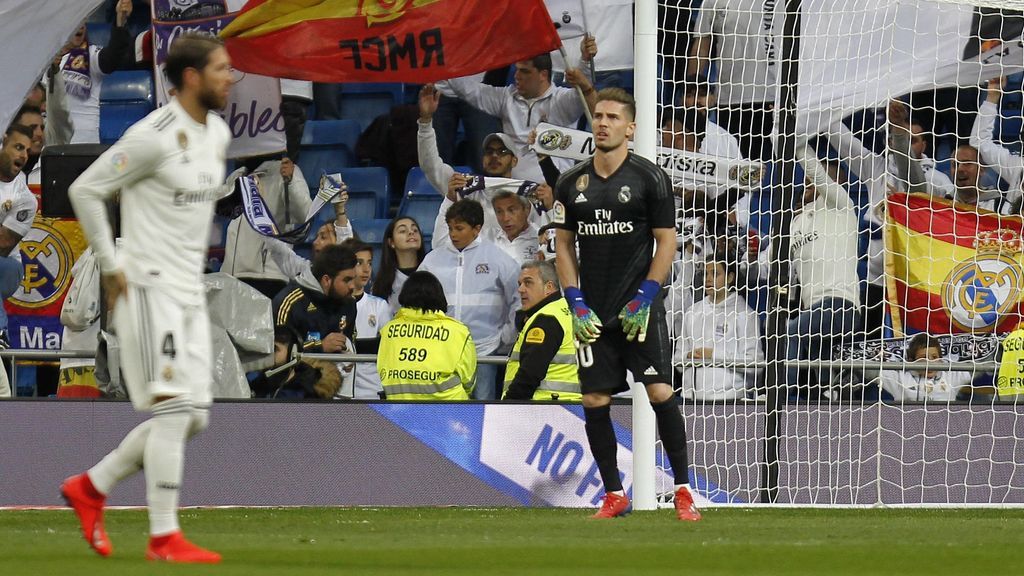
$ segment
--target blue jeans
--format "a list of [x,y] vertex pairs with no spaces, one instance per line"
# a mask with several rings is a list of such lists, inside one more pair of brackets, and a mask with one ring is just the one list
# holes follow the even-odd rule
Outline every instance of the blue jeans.
[[[789,322],[787,329],[787,360],[829,360],[833,358],[833,348],[840,344],[852,343],[856,333],[861,327],[860,309],[852,302],[841,298],[825,298],[815,303]],[[787,384],[789,393],[811,398],[816,397],[821,388],[828,388],[831,378],[831,369],[827,368],[805,369],[792,367],[787,370]]]
[[497,388],[496,384],[497,370],[497,366],[493,364],[478,364],[475,379],[476,383],[472,398],[478,400],[497,400]]
[[[24,270],[21,263],[9,257],[0,257],[0,299],[5,300],[15,293],[23,278],[24,274]],[[0,330],[6,330],[8,327],[8,319],[7,314],[2,305],[0,305]],[[15,250],[19,249],[15,246]]]
[[441,95],[438,109],[433,116],[433,121],[439,154],[446,163],[455,164],[457,130],[461,119],[464,130],[467,148],[467,162],[476,174],[482,174],[482,150],[483,142],[487,135],[501,129],[498,119],[475,108],[460,99]]

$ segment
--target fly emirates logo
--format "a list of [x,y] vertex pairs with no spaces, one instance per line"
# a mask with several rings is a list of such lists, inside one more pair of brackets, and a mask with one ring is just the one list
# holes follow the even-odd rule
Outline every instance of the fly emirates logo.
[[607,209],[597,209],[593,211],[596,222],[578,222],[578,234],[585,236],[595,236],[614,235],[631,233],[635,230],[632,222],[624,222],[616,220],[612,220],[612,211]]

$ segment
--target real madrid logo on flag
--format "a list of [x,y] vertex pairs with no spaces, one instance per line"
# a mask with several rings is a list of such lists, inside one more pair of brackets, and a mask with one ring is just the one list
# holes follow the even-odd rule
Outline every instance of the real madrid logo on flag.
[[947,276],[942,297],[943,306],[949,311],[951,319],[961,330],[972,331],[991,327],[1020,300],[1023,275],[1020,260],[1022,250],[1021,237],[1017,232],[1007,229],[980,232],[974,244],[977,251],[974,256],[959,263]]

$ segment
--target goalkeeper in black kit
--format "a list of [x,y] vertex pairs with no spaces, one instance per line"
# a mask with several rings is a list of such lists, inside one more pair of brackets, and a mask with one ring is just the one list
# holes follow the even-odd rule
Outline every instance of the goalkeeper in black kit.
[[561,175],[556,185],[552,225],[557,228],[556,263],[560,282],[573,313],[573,331],[579,343],[579,370],[588,439],[606,491],[600,510],[592,518],[612,518],[630,513],[631,507],[620,480],[616,456],[617,442],[610,414],[611,395],[627,389],[625,370],[645,386],[657,419],[658,430],[675,476],[675,507],[679,520],[697,521],[701,518],[689,490],[686,432],[678,401],[671,388],[671,344],[668,336],[662,287],[673,262],[676,245],[672,187],[666,174],[651,161],[628,152],[627,143],[635,131],[635,101],[623,89],[611,88],[599,91],[593,121],[595,156]]

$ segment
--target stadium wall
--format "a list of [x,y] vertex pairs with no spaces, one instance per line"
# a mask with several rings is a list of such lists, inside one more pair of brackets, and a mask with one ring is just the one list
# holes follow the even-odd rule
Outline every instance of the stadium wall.
[[[225,402],[213,406],[210,428],[189,445],[182,505],[537,506],[590,507],[598,499],[600,483],[586,440],[579,406],[466,403],[458,404]],[[1011,406],[875,406],[860,408],[794,407],[781,415],[785,437],[780,440],[780,502],[800,504],[871,504],[1024,503],[1024,464],[1015,463],[1016,438],[1024,437],[1024,409]],[[142,419],[125,401],[12,401],[0,402],[0,506],[60,506],[57,486],[64,477],[92,465]],[[703,496],[701,504],[756,502],[762,461],[764,405],[752,404],[703,406],[699,416],[686,406],[693,466],[691,480]],[[622,403],[613,407],[622,470],[631,470],[631,407]],[[144,505],[144,487],[141,474],[119,486],[110,499],[110,505]],[[660,469],[656,481],[660,492],[671,491],[671,477]],[[628,473],[623,485],[633,484]]]

